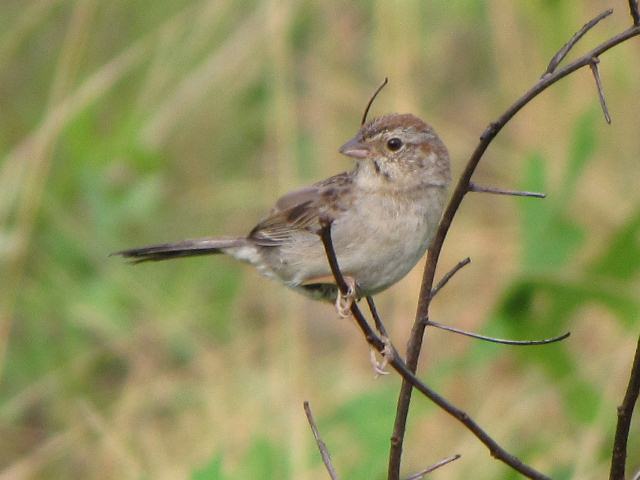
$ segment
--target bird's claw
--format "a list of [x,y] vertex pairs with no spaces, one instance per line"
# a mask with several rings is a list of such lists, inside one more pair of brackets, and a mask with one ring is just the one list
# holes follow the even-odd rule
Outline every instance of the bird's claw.
[[394,351],[390,341],[387,337],[382,337],[382,341],[384,342],[384,349],[380,352],[382,356],[382,360],[378,362],[377,355],[377,351],[371,346],[370,353],[370,359],[374,372],[376,378],[382,375],[387,375],[390,373],[385,369],[394,356]]
[[354,279],[350,277],[345,277],[345,281],[348,286],[348,290],[346,294],[342,294],[339,288],[338,293],[336,300],[335,306],[339,316],[343,318],[347,318],[350,316],[350,312],[351,306],[356,297],[356,284]]

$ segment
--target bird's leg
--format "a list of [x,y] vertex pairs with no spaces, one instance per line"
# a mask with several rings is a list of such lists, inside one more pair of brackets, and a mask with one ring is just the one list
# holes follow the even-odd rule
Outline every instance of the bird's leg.
[[338,313],[340,317],[345,318],[349,318],[351,305],[356,297],[356,282],[353,277],[345,276],[344,279],[348,287],[348,290],[346,294],[342,294],[339,288],[338,292],[335,305]]

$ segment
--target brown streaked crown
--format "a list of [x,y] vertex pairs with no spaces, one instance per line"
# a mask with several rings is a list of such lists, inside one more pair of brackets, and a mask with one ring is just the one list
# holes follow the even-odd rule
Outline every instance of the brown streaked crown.
[[404,130],[413,130],[417,132],[434,133],[432,127],[414,115],[412,114],[399,114],[395,113],[379,117],[371,120],[361,127],[360,133],[365,140],[374,136],[400,128]]

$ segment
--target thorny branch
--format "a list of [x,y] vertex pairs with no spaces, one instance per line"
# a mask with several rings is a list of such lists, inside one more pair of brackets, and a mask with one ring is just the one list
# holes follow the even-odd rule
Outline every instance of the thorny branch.
[[[502,447],[465,412],[452,404],[417,378],[402,359],[388,338],[382,338],[376,334],[367,321],[355,301],[351,305],[350,310],[358,326],[369,344],[385,357],[389,365],[401,375],[403,379],[411,388],[415,388],[437,405],[458,420],[478,438],[489,450],[492,456],[502,461],[527,477],[536,480],[549,480],[549,478],[524,463],[518,458],[508,452]],[[331,237],[331,221],[324,218],[321,222],[321,228],[319,232],[331,270],[337,286],[345,296],[349,289],[340,270]]]
[[[609,15],[609,11],[604,12],[585,25],[554,57],[542,77],[495,121],[489,124],[481,136],[480,141],[471,155],[461,176],[453,192],[429,251],[422,281],[415,320],[407,346],[406,365],[413,374],[416,370],[421,351],[424,333],[429,317],[429,309],[433,294],[433,286],[436,268],[445,238],[461,203],[465,196],[470,190],[471,179],[482,157],[493,140],[507,123],[528,103],[549,87],[570,74],[586,66],[590,65],[605,52],[630,38],[640,35],[640,22],[637,1],[629,0],[629,6],[634,25],[626,30],[608,39],[587,53],[565,66],[558,69],[560,63],[579,39],[598,22]],[[396,416],[391,442],[388,472],[388,480],[399,480],[402,450],[413,385],[405,376],[398,397]]]

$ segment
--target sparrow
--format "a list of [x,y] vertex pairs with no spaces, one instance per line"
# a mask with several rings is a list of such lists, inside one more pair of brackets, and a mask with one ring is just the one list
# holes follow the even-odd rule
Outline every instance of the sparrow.
[[[342,154],[355,159],[355,167],[350,171],[341,173],[309,186],[292,191],[278,199],[268,215],[245,236],[202,238],[129,249],[114,253],[136,263],[202,255],[223,253],[254,266],[260,273],[312,298],[335,302],[339,312],[346,316],[351,300],[379,293],[402,279],[425,253],[436,231],[447,197],[451,177],[448,150],[432,127],[412,114],[388,114],[365,123],[353,138],[345,143],[339,150]],[[349,286],[349,294],[342,296],[335,283],[319,233],[322,221],[331,221],[331,236],[339,267]]]

